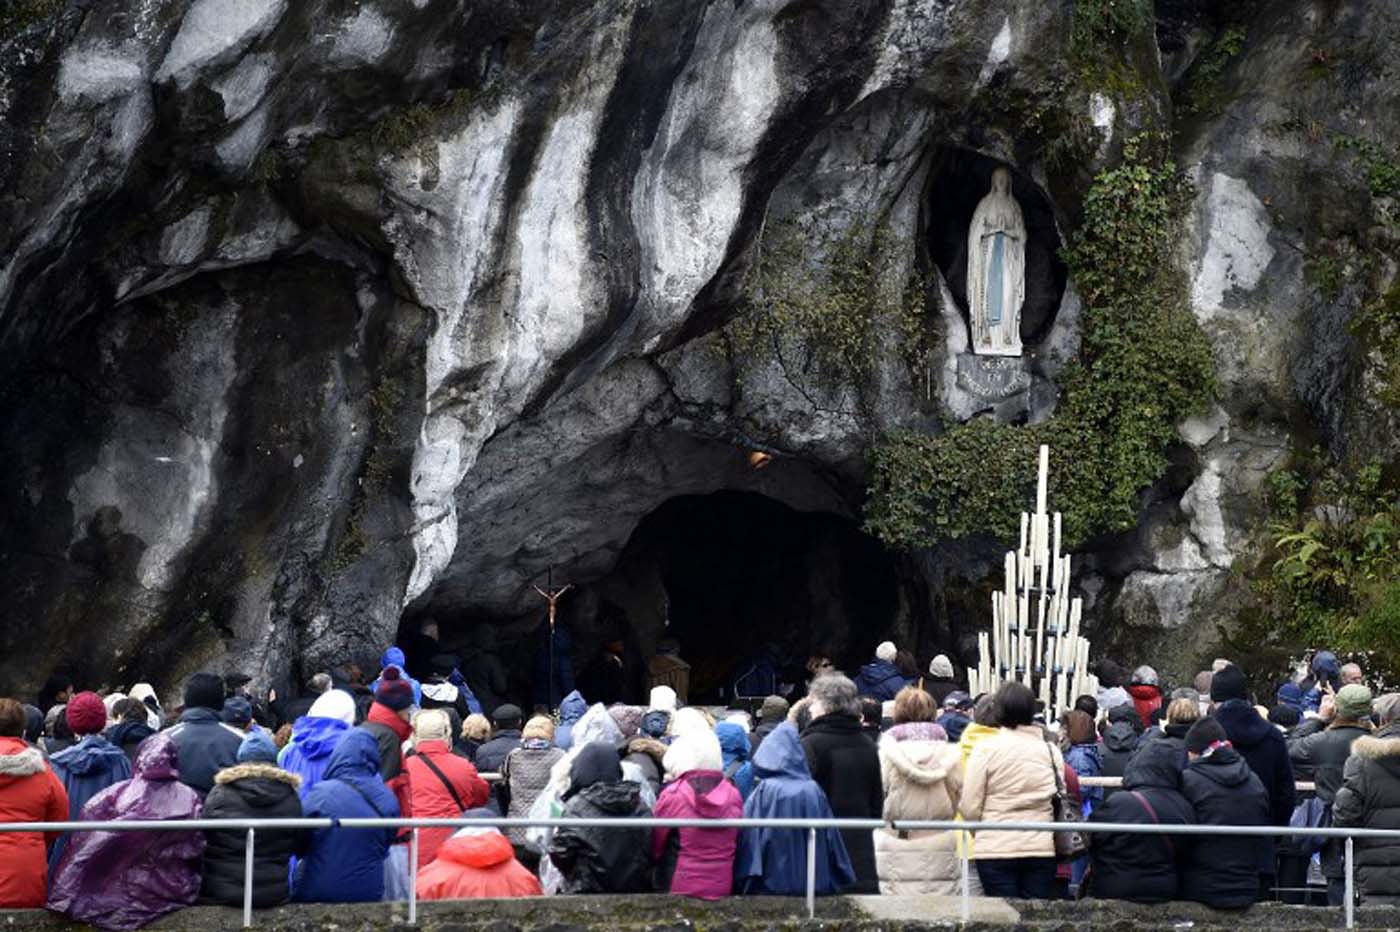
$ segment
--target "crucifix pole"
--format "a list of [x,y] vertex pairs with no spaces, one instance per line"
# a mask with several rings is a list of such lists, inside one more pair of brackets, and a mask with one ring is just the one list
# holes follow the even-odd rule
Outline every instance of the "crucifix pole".
[[[549,664],[549,683],[548,690],[549,702],[551,709],[555,707],[554,695],[555,675],[555,642],[554,637],[558,602],[563,595],[573,588],[572,584],[568,584],[559,589],[544,589],[538,586],[534,586],[535,591],[548,602],[548,615],[549,635],[548,642]],[[552,568],[549,584],[552,588]]]

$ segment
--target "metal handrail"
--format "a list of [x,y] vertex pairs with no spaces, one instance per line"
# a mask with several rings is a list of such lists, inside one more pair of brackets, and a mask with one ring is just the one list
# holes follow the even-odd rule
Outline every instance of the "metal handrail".
[[[1354,928],[1354,838],[1400,840],[1400,830],[1332,827],[1176,825],[1092,822],[1066,823],[1035,821],[984,822],[980,821],[832,818],[822,819],[786,818],[749,818],[715,819],[634,817],[604,818],[382,818],[198,819],[182,820],[0,823],[0,833],[88,831],[247,831],[244,886],[244,928],[252,927],[252,871],[256,830],[411,828],[408,923],[416,924],[417,906],[416,882],[420,829],[427,828],[495,827],[499,828],[566,827],[621,828],[763,828],[807,831],[807,866],[806,903],[808,918],[815,918],[816,834],[818,830],[968,831],[1077,831],[1089,834],[1103,833],[1250,837],[1302,836],[1344,839],[1345,899],[1345,928]],[[959,853],[961,865],[961,919],[970,920],[969,859],[965,846]]]
[[[1081,787],[1121,788],[1123,784],[1123,776],[1079,776],[1078,781]],[[1299,780],[1294,783],[1296,792],[1315,792],[1316,786],[1314,781]],[[498,780],[500,775],[493,774],[482,776]]]

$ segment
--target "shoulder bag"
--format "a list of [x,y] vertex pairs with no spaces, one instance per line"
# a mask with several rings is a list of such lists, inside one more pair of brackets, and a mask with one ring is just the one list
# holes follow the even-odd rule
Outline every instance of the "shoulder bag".
[[[1055,780],[1056,790],[1051,798],[1053,821],[1069,825],[1078,825],[1083,819],[1081,810],[1069,797],[1063,781],[1063,776],[1056,766],[1052,747],[1047,739],[1046,746]],[[1056,858],[1062,860],[1071,860],[1087,853],[1089,848],[1085,833],[1073,828],[1067,828],[1053,833]]]

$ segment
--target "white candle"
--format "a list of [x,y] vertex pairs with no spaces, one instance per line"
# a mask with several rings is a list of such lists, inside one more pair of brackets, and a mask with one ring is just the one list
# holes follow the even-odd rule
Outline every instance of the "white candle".
[[1025,553],[1028,545],[1028,514],[1022,511],[1020,526],[1020,544],[1018,552]]
[[1047,508],[1048,464],[1049,450],[1047,445],[1041,445],[1039,449],[1039,461],[1036,512],[1043,515]]

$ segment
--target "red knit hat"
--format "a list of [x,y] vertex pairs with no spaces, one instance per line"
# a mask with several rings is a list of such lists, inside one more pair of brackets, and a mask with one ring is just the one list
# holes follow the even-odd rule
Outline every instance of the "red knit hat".
[[414,692],[411,684],[402,678],[398,668],[392,665],[383,669],[375,694],[376,701],[394,711],[398,712],[410,708],[414,703]]
[[95,692],[85,691],[73,696],[65,708],[65,714],[68,725],[75,736],[82,736],[102,732],[106,726],[107,718],[107,711],[102,699]]

